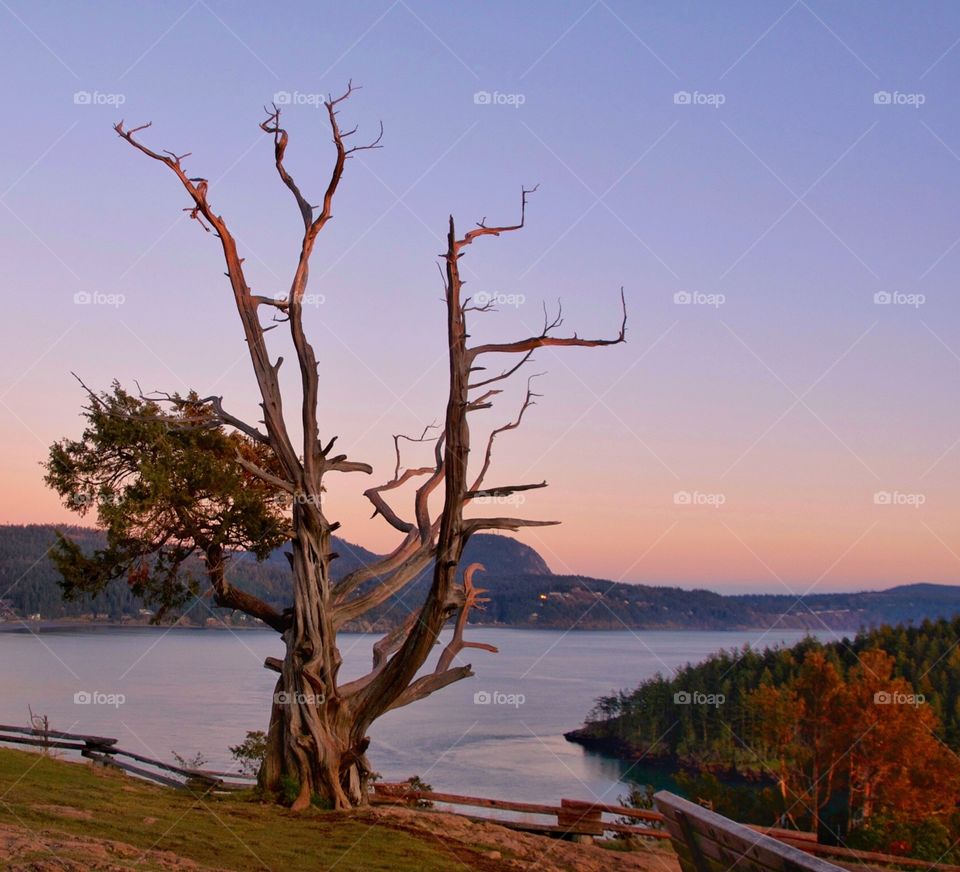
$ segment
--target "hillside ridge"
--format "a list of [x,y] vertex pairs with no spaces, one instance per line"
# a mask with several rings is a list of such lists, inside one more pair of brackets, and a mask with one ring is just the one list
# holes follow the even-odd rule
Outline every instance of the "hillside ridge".
[[[494,534],[477,534],[468,544],[462,565],[479,561],[486,569],[476,577],[490,599],[484,610],[471,613],[472,622],[514,627],[560,629],[682,629],[727,630],[755,629],[776,625],[784,629],[852,631],[881,624],[914,622],[960,614],[960,587],[924,582],[901,584],[885,590],[813,594],[800,598],[787,594],[722,594],[708,589],[686,590],[674,586],[622,583],[587,576],[554,574],[542,556],[533,548],[511,537]],[[89,549],[103,544],[102,531],[73,525],[32,524],[28,525],[0,525],[0,592],[0,621],[40,616],[42,620],[81,619],[115,622],[146,619],[144,603],[137,600],[121,578],[99,596],[65,603],[61,597],[55,569],[46,555],[59,528]],[[282,609],[289,603],[289,566],[281,548],[259,562],[246,553],[234,556],[231,569],[232,582]],[[426,592],[432,574],[429,568],[398,597],[389,599],[363,623],[349,628],[356,630],[383,630],[401,620]],[[335,579],[378,558],[376,553],[337,537],[333,548],[339,555],[333,566]],[[205,600],[192,607],[187,619],[202,624],[213,616]],[[226,615],[218,609],[216,623]]]

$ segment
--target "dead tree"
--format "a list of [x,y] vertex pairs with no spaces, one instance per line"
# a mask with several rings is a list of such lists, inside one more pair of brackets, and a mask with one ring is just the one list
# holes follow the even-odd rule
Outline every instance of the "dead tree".
[[[330,178],[319,206],[305,196],[284,163],[289,136],[274,105],[260,128],[273,139],[276,171],[297,205],[303,224],[301,245],[288,294],[275,298],[254,293],[247,282],[235,239],[210,202],[208,181],[188,176],[182,164],[186,155],[150,149],[137,137],[149,124],[127,130],[121,122],[114,126],[119,136],[144,155],[168,167],[191,199],[186,211],[218,239],[259,389],[263,418],[256,426],[228,413],[217,396],[203,400],[222,424],[271,449],[281,474],[264,469],[242,455],[236,461],[288,497],[292,506],[291,554],[293,605],[276,624],[285,644],[284,658],[269,658],[265,666],[279,673],[270,722],[267,757],[260,775],[261,786],[276,793],[283,779],[294,779],[300,791],[292,808],[303,809],[317,794],[339,809],[366,803],[368,787],[367,731],[376,718],[473,674],[469,664],[455,662],[463,647],[485,647],[463,640],[468,612],[479,601],[468,570],[463,587],[455,579],[466,541],[477,530],[516,530],[555,523],[510,517],[464,517],[464,510],[473,500],[541,487],[546,483],[486,486],[496,435],[519,426],[534,397],[529,386],[518,416],[488,435],[480,467],[471,478],[469,467],[471,413],[490,408],[503,383],[529,362],[535,349],[547,346],[599,347],[625,341],[626,309],[621,290],[622,319],[613,338],[594,339],[554,336],[562,319],[546,320],[540,334],[514,341],[470,346],[467,313],[490,310],[463,297],[460,260],[476,240],[522,229],[530,190],[522,190],[519,222],[505,226],[489,226],[483,221],[460,237],[450,217],[443,264],[449,358],[449,388],[443,426],[431,437],[433,461],[425,467],[403,468],[398,437],[396,466],[389,481],[364,491],[374,509],[401,537],[394,550],[372,565],[357,569],[335,583],[330,574],[331,535],[339,525],[328,517],[324,499],[324,477],[337,473],[373,473],[370,465],[333,452],[336,437],[321,440],[318,421],[320,379],[315,352],[303,328],[302,308],[315,241],[328,220],[347,160],[358,151],[379,148],[383,130],[369,145],[347,145],[357,129],[341,130],[338,110],[354,89],[350,84],[344,94],[325,103],[336,154]],[[337,631],[402,590],[432,565],[432,583],[422,607],[374,646],[371,672],[359,679],[341,683]],[[288,327],[300,373],[302,444],[295,445],[290,435],[278,380],[283,357],[272,358],[267,342],[260,309],[268,310]],[[445,624],[455,617],[455,632],[433,671],[420,674]],[[389,495],[407,485],[416,485],[410,515],[391,506]],[[497,355],[516,355],[519,359],[496,375],[486,376],[485,362]],[[430,495],[443,486],[442,508],[436,517],[431,512]]]

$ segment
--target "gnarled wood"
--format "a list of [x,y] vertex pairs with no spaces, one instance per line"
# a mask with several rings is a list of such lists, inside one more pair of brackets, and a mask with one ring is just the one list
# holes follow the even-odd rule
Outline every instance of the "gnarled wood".
[[[471,395],[471,391],[506,380],[530,360],[533,350],[547,345],[593,347],[618,344],[625,340],[626,309],[617,335],[610,339],[557,338],[551,335],[562,319],[546,320],[541,334],[517,342],[468,346],[467,313],[492,309],[463,300],[459,261],[473,241],[523,228],[530,189],[522,189],[519,223],[492,227],[483,222],[460,238],[451,215],[443,258],[449,385],[443,424],[436,437],[395,437],[396,465],[391,480],[364,491],[375,512],[404,538],[389,555],[333,584],[330,572],[332,522],[325,513],[323,478],[327,472],[372,472],[370,465],[330,453],[336,438],[321,441],[319,418],[321,376],[315,352],[304,331],[302,306],[317,236],[332,217],[332,204],[349,158],[358,151],[380,147],[383,129],[369,145],[347,146],[356,129],[341,130],[338,107],[356,90],[351,83],[344,94],[325,102],[335,153],[333,168],[319,207],[311,204],[285,163],[289,138],[277,106],[270,107],[260,129],[273,138],[275,167],[282,183],[292,194],[304,228],[288,294],[279,298],[251,292],[234,236],[209,202],[209,182],[186,175],[182,155],[151,150],[136,137],[150,125],[126,129],[121,121],[114,129],[132,147],[165,166],[177,177],[191,201],[186,211],[218,238],[260,394],[263,430],[226,413],[220,397],[200,398],[216,422],[272,449],[281,473],[264,469],[249,456],[237,460],[251,473],[274,487],[291,508],[293,603],[282,615],[229,585],[222,570],[223,555],[213,554],[207,564],[217,603],[251,613],[283,634],[285,657],[267,659],[265,666],[278,674],[268,736],[268,754],[259,779],[262,788],[278,794],[285,780],[299,784],[293,809],[304,809],[318,793],[338,809],[367,802],[370,773],[366,758],[368,726],[385,711],[417,700],[473,673],[470,666],[454,663],[465,648],[496,649],[464,638],[470,612],[484,601],[472,581],[476,566],[468,568],[462,588],[455,583],[463,550],[472,532],[483,529],[511,529],[555,523],[513,518],[464,518],[464,509],[474,500],[544,487],[546,482],[484,487],[497,436],[518,427],[536,395],[529,388],[517,417],[488,434],[481,468],[470,478],[471,412],[492,407],[499,388]],[[337,629],[368,612],[419,577],[432,563],[434,576],[425,602],[374,647],[372,671],[356,681],[341,683]],[[287,325],[299,372],[301,445],[295,447],[284,414],[279,377],[283,357],[271,358],[266,340],[259,313],[262,307],[274,310],[274,319]],[[479,355],[520,353],[520,361],[497,375],[471,383]],[[403,469],[399,440],[433,443],[433,464]],[[432,674],[419,674],[448,620],[456,616],[454,634]],[[412,518],[391,505],[390,497],[416,481]],[[431,514],[430,498],[442,484],[445,492],[438,516]]]

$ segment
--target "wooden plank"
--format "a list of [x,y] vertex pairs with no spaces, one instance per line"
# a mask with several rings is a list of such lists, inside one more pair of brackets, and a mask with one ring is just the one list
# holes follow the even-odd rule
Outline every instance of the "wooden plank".
[[703,850],[703,847],[693,830],[692,824],[688,816],[682,811],[676,811],[676,820],[682,835],[682,840],[689,850],[693,866],[696,872],[711,872],[711,864]]
[[780,840],[788,839],[794,841],[799,841],[817,843],[817,834],[813,832],[794,830],[784,828],[750,824],[745,824],[749,828]]
[[[667,819],[668,827],[676,840],[684,842],[687,838],[678,813],[685,817],[704,854],[723,853],[722,860],[728,857],[741,858],[737,865],[737,869],[748,869],[752,863],[758,869],[769,869],[775,872],[792,872],[797,869],[812,872],[838,872],[840,867],[737,823],[666,791],[661,791],[654,795],[655,804]],[[717,846],[715,852],[709,843]]]
[[[707,838],[703,834],[694,832],[691,827],[689,832],[683,829],[678,821],[669,821],[667,826],[675,847],[679,844],[685,846],[693,859],[695,846],[697,856],[712,870],[744,872],[788,872],[788,867],[782,859],[775,859],[767,862],[739,849],[727,847]],[[690,841],[691,832],[695,842]]]
[[[256,780],[254,776],[247,776],[240,773],[228,773],[210,770],[190,769],[175,766],[114,747],[118,741],[116,738],[70,733],[54,730],[43,730],[34,728],[0,725],[0,742],[10,742],[22,744],[47,745],[54,747],[80,750],[84,747],[93,746],[107,753],[118,754],[183,775],[213,782],[222,777]],[[74,745],[44,741],[31,741],[17,737],[21,735],[69,740],[84,744]],[[14,733],[18,736],[4,736],[3,733]]]
[[[816,837],[814,833],[751,825],[749,829],[772,837],[776,840],[810,855],[840,858],[855,862],[866,863],[879,863],[885,865],[895,865],[904,867],[930,869],[930,862],[913,858],[908,858],[868,851],[861,851],[840,846],[822,845],[816,842]],[[729,841],[723,840],[723,844],[709,838],[704,846],[708,854],[715,855],[716,859],[721,860],[720,851],[713,851],[713,846],[728,850],[735,850]],[[960,872],[960,866],[939,863],[936,868],[945,872]],[[674,838],[682,838],[682,831],[675,828],[671,834]]]
[[227,778],[236,779],[243,781],[255,782],[258,780],[256,775],[249,775],[239,772],[228,772],[206,769],[189,769],[188,771],[197,776],[204,776],[214,778]]
[[405,799],[420,799],[451,804],[521,812],[556,817],[561,810],[559,807],[533,803],[465,796],[429,791],[392,790],[392,785],[375,784],[375,792],[391,797],[397,797]]
[[88,747],[84,744],[64,742],[62,741],[41,739],[24,736],[0,736],[0,742],[5,743],[21,744],[30,746],[55,748],[82,751]]
[[[916,868],[930,869],[932,865],[930,861],[844,847],[811,843],[805,840],[796,840],[784,835],[783,840],[789,842],[794,842],[797,847],[806,852],[848,859],[853,861],[878,862],[885,865],[895,865]],[[960,865],[939,863],[935,867],[946,872],[960,872]]]
[[605,831],[607,831],[653,838],[666,839],[670,838],[669,832],[664,829],[656,829],[649,827],[624,824],[612,822],[604,822],[603,826]]
[[83,756],[107,766],[111,766],[172,788],[180,790],[186,789],[186,784],[175,779],[128,764],[116,760],[112,757],[89,750],[84,750]]
[[31,735],[48,736],[60,739],[74,740],[90,744],[101,745],[115,745],[118,740],[113,738],[68,733],[54,730],[39,730],[34,728],[0,725],[0,733],[14,733]]
[[109,748],[102,751],[113,756],[122,756],[171,772],[187,777],[206,782],[213,787],[220,782],[219,778],[207,775],[200,770],[189,769],[166,763],[132,752],[119,749]]
[[575,800],[565,800],[561,799],[561,804],[568,803],[574,803],[579,806],[603,813],[612,814],[631,818],[656,822],[663,822],[664,816],[659,812],[642,809],[637,809],[615,805],[593,802],[583,802]]
[[[412,791],[407,788],[405,783],[387,782],[379,782],[374,785],[375,794],[382,797],[420,799],[446,802],[447,804],[497,808],[549,815],[556,815],[558,810],[556,806],[489,799],[462,795],[444,794],[427,791]],[[631,808],[608,804],[575,800],[561,800],[561,808],[565,802],[587,810],[658,822],[663,822],[663,815],[655,811]]]
[[[600,835],[607,831],[632,834],[654,838],[669,838],[668,832],[645,827],[597,820],[596,816],[607,813],[632,817],[636,819],[663,822],[663,816],[659,813],[605,804],[573,800],[561,800],[560,807],[532,803],[458,795],[428,791],[411,791],[402,783],[380,783],[375,784],[372,801],[376,804],[402,804],[415,800],[426,800],[456,806],[478,807],[555,817],[559,820],[556,826],[545,824],[522,824],[544,832],[578,832],[582,834]],[[590,813],[595,817],[580,829],[578,822],[585,813]],[[505,819],[490,819],[505,826],[513,824]]]

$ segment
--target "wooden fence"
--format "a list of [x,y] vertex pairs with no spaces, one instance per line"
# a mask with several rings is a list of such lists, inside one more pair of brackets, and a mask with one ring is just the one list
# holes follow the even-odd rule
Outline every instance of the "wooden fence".
[[[492,823],[513,829],[557,837],[578,838],[600,837],[607,833],[659,839],[670,839],[664,815],[658,812],[601,803],[562,799],[559,806],[457,795],[431,791],[411,790],[407,783],[380,783],[374,785],[373,803],[378,804],[398,804],[415,805],[422,802],[439,803],[455,807],[456,813],[478,822]],[[831,858],[849,869],[860,869],[892,866],[929,870],[935,867],[940,872],[960,872],[959,866],[842,847],[820,844],[815,833],[749,824],[749,829],[766,835],[808,854]],[[459,810],[481,808],[522,814],[526,819],[516,820],[479,816],[470,811]],[[608,820],[609,816],[643,822],[647,825],[628,824],[620,820]],[[530,816],[556,819],[551,822],[529,820]]]
[[250,789],[256,779],[239,773],[228,773],[211,770],[182,767],[118,748],[116,738],[68,733],[56,730],[0,725],[0,742],[41,748],[72,751],[99,764],[116,768],[145,779],[173,788],[220,792]]
[[[608,832],[655,838],[669,838],[669,833],[657,827],[662,826],[663,816],[656,812],[613,805],[562,799],[559,806],[449,794],[431,791],[411,790],[408,784],[379,782],[374,785],[373,803],[378,804],[414,804],[428,802],[468,808],[480,808],[556,819],[552,822],[485,817],[470,813],[463,815],[475,821],[493,823],[514,829],[556,836],[585,837],[601,836]],[[603,819],[604,815],[649,822],[647,826]]]

